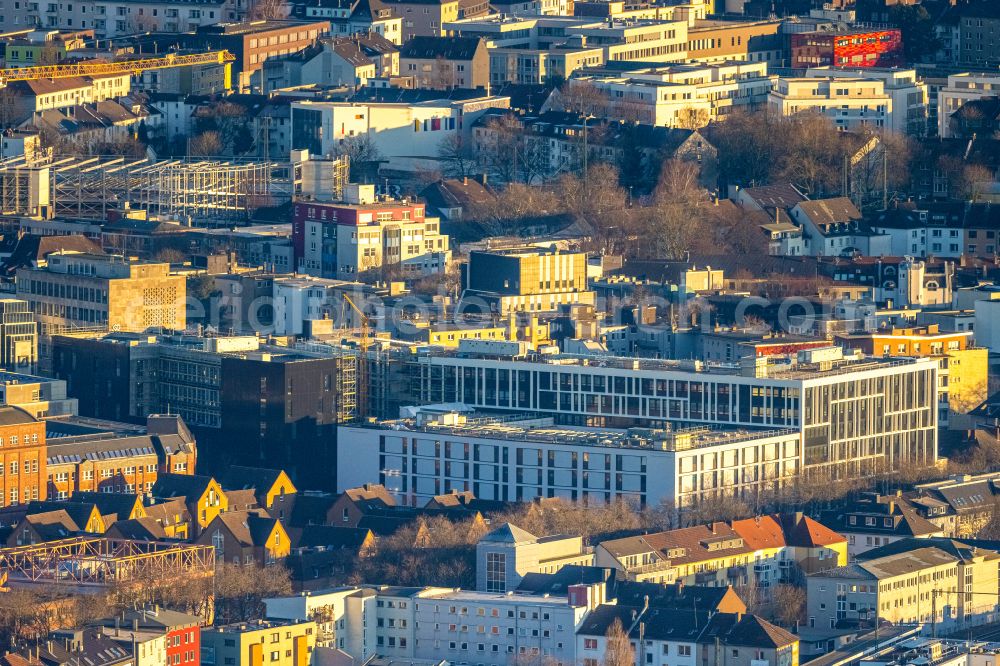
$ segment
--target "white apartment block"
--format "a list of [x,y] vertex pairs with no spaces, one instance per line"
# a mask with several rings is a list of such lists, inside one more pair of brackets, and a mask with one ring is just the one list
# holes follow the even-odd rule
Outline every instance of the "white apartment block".
[[437,418],[391,421],[371,426],[342,426],[337,436],[352,443],[338,461],[338,490],[378,478],[403,503],[422,506],[438,493],[470,490],[481,499],[519,501],[550,497],[601,504],[617,500],[633,500],[650,507],[666,501],[682,508],[723,493],[750,499],[796,481],[803,468],[803,448],[798,430],[767,431],[698,429],[676,432],[640,428],[622,429],[555,427],[549,419],[476,424],[476,415],[452,414]]
[[938,110],[938,135],[943,138],[949,138],[953,136],[950,120],[952,114],[967,102],[988,97],[1000,96],[1000,74],[994,73],[980,73],[964,73],[949,75],[947,85],[939,89],[937,106]]
[[340,588],[304,593],[299,597],[266,599],[267,615],[276,619],[322,616],[318,647],[336,647],[361,663],[376,655],[391,659],[444,659],[453,664],[482,664],[504,666],[519,660],[545,660],[555,666],[572,666],[575,662],[575,632],[590,609],[587,604],[575,605],[567,597],[476,592],[444,588],[384,587]]
[[887,93],[883,82],[870,79],[785,78],[778,78],[768,97],[768,112],[783,116],[789,116],[808,111],[818,111],[832,120],[840,130],[853,130],[867,126],[879,128],[905,126],[903,119],[894,119],[891,95]]
[[751,107],[766,104],[773,77],[768,76],[766,63],[727,62],[707,65],[676,65],[631,73],[624,76],[583,76],[569,80],[570,88],[592,86],[602,93],[603,99],[593,103],[601,109],[595,111],[596,115],[610,119],[669,127],[699,127],[722,118],[735,107]]
[[166,0],[141,0],[137,2],[117,0],[77,0],[68,3],[51,0],[20,0],[28,14],[25,19],[29,24],[48,29],[93,29],[97,38],[104,39],[146,32],[183,32],[194,31],[200,26],[211,25],[223,22],[237,22],[245,19],[250,0],[185,0],[181,2]]
[[882,68],[844,68],[818,67],[807,69],[806,76],[810,78],[829,79],[833,81],[851,80],[860,78],[881,81],[885,94],[889,96],[891,102],[888,128],[896,132],[920,136],[926,135],[928,131],[928,88],[926,83],[918,79],[916,70],[910,69]]
[[486,96],[459,101],[445,99],[416,103],[367,103],[303,101],[291,103],[292,149],[307,149],[314,155],[339,155],[345,143],[356,137],[367,136],[392,169],[417,170],[436,166],[440,147],[456,135],[468,136],[476,119],[489,108],[510,108],[510,97]]
[[[706,426],[720,428],[794,429],[802,436],[802,469],[812,472],[835,469],[852,475],[873,469],[896,469],[908,463],[930,464],[937,459],[937,362],[932,359],[870,359],[842,356],[838,347],[801,351],[797,356],[750,357],[743,366],[600,356],[592,358],[560,355],[536,355],[504,358],[449,354],[407,356],[405,399],[415,405],[459,402],[473,408],[544,414],[561,424],[602,428]],[[639,466],[638,459],[627,464]]]

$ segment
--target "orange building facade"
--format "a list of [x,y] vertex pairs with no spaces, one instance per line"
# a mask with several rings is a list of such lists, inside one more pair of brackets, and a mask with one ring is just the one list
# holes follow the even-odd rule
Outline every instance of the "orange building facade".
[[0,408],[0,507],[11,506],[34,500],[43,500],[47,498],[46,475],[46,453],[45,424],[18,407],[5,406]]

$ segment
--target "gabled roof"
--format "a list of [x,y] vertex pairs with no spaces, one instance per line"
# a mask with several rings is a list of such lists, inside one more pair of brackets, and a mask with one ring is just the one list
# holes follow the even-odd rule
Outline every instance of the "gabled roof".
[[852,201],[846,197],[836,197],[827,199],[804,201],[799,202],[797,206],[815,225],[826,225],[851,222],[861,219],[862,215]]
[[108,493],[77,491],[69,498],[73,502],[87,503],[95,505],[102,516],[115,515],[117,519],[126,520],[130,518],[132,513],[138,505],[140,513],[143,513],[141,497],[136,494]]
[[709,525],[702,525],[633,537],[629,537],[601,542],[600,546],[617,557],[634,554],[653,552],[663,559],[676,564],[697,562],[751,552],[752,550],[731,526],[723,522],[716,522]]
[[365,529],[323,525],[312,525],[300,528],[289,528],[288,532],[292,548],[320,548],[334,550],[347,549],[356,551],[362,547],[369,538],[373,536],[371,530]]
[[[261,510],[251,510],[247,511],[234,511],[221,514],[215,519],[223,524],[239,543],[246,547],[252,546],[261,547],[265,546],[275,526],[279,525],[278,521]],[[209,534],[215,530],[210,526],[205,530],[205,534]]]
[[151,491],[154,497],[165,498],[183,497],[190,501],[195,501],[205,493],[214,481],[213,477],[198,475],[189,475],[168,473],[159,475]]
[[50,254],[60,251],[74,252],[90,254],[104,254],[103,249],[98,244],[82,235],[76,234],[64,235],[42,236],[31,234],[26,234],[19,239],[11,254],[3,264],[4,273],[11,274],[19,268],[27,267],[37,264]]
[[669,585],[645,582],[620,581],[615,591],[618,603],[627,606],[642,606],[648,601],[649,606],[666,609],[711,612],[722,610],[723,605],[728,606],[734,602],[745,611],[746,606],[731,587],[715,587],[680,585]]
[[[282,469],[276,469],[242,466],[228,466],[219,479],[221,486],[226,490],[254,490],[258,493],[263,493],[268,491],[280,481],[284,473]],[[289,493],[296,491],[293,486],[285,491]]]
[[90,502],[62,501],[51,500],[41,501],[30,501],[27,508],[29,518],[32,514],[44,514],[62,511],[71,517],[78,530],[82,530],[86,528],[92,516],[96,513],[103,516],[100,510],[95,504]]
[[289,512],[288,524],[301,527],[311,524],[322,524],[326,523],[329,510],[339,497],[332,494],[324,494],[298,493],[292,496],[292,506]]
[[780,183],[749,188],[745,188],[741,191],[763,208],[792,208],[797,204],[808,199],[790,183]]
[[414,36],[400,48],[400,59],[420,59],[471,60],[481,48],[485,49],[483,41],[477,37],[446,37]]
[[722,643],[729,646],[752,647],[766,649],[780,648],[796,643],[799,639],[788,631],[752,614],[745,614],[720,637]]
[[172,526],[190,521],[191,517],[184,497],[178,497],[162,501],[158,501],[145,507],[146,516],[154,520],[159,524],[165,527]]
[[45,541],[50,541],[68,538],[79,532],[80,528],[67,511],[62,509],[25,515],[23,522],[31,525],[34,531]]
[[155,517],[145,517],[116,521],[105,534],[112,534],[119,538],[138,540],[162,540],[168,538],[165,529]]
[[493,189],[474,178],[464,178],[460,179],[444,179],[430,184],[420,192],[420,197],[424,199],[430,207],[438,209],[462,207],[467,208],[474,205],[486,203],[497,198],[496,194]]

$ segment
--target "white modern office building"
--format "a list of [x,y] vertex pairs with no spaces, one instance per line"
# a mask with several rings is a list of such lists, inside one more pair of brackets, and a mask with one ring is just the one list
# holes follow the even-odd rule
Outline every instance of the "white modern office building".
[[342,426],[337,441],[344,442],[338,462],[338,489],[350,488],[377,478],[405,504],[421,506],[440,493],[470,490],[480,499],[528,501],[538,498],[557,497],[589,503],[603,503],[626,498],[652,507],[662,502],[682,507],[722,494],[752,498],[795,481],[802,470],[801,435],[795,429],[769,430],[698,428],[676,432],[643,428],[619,429],[554,426],[552,418],[509,420],[478,414],[447,413],[365,425]]
[[931,464],[937,460],[937,363],[931,359],[871,359],[843,355],[838,347],[805,350],[794,356],[747,357],[740,365],[611,357],[528,354],[517,357],[464,352],[461,347],[456,353],[410,355],[405,372],[407,384],[396,387],[410,404],[461,403],[475,409],[538,413],[554,418],[557,424],[603,428],[717,428],[792,429],[802,437],[802,468],[809,472],[824,470],[832,474],[856,475],[913,464]]

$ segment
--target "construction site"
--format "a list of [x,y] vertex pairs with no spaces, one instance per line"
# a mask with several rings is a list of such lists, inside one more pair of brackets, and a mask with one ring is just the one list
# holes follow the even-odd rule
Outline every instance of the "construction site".
[[7,215],[25,215],[43,219],[70,218],[85,220],[105,220],[109,211],[127,207],[142,209],[149,215],[201,226],[222,225],[245,219],[256,209],[288,202],[293,192],[292,165],[261,161],[233,162],[210,160],[169,160],[159,161],[121,157],[53,157],[30,161],[22,156],[0,161],[0,213]]
[[214,575],[215,563],[215,551],[212,547],[187,544],[93,537],[77,537],[38,544],[0,549],[0,576],[6,577],[6,589],[27,589],[51,586],[71,589],[78,592],[101,592],[122,584],[146,585],[151,581],[162,582],[174,579],[188,579]]
[[[288,203],[295,195],[311,197],[320,193],[339,196],[348,177],[347,159],[316,159],[302,154],[299,162],[287,161],[200,158],[162,159],[117,156],[41,155],[22,155],[0,160],[0,215],[28,216],[40,219],[68,218],[79,220],[106,221],[110,211],[141,210],[144,216],[195,226],[231,226],[249,222],[255,210]],[[142,71],[217,63],[226,67],[226,87],[229,88],[229,68],[235,57],[225,50],[204,53],[132,59],[112,62],[95,61],[0,69],[0,87],[11,81],[142,73]]]

